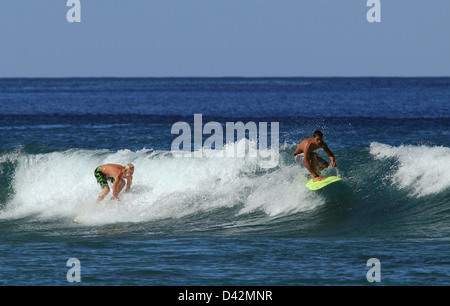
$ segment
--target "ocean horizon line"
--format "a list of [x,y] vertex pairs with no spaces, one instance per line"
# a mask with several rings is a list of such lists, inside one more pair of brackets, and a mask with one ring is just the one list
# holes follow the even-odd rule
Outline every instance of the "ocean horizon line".
[[450,78],[450,75],[446,76],[397,76],[369,76],[371,75],[363,76],[341,76],[335,75],[337,76],[0,76],[0,79],[414,79],[421,78],[423,79]]

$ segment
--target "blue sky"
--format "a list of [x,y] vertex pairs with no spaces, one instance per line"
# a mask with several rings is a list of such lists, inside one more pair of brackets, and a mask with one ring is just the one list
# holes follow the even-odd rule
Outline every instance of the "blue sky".
[[367,11],[366,0],[81,0],[81,23],[68,23],[66,17],[67,10],[66,0],[1,0],[0,5],[0,77],[83,77],[87,76],[138,77],[175,77],[200,76],[211,77],[234,76],[250,77],[293,76],[450,76],[450,0],[381,0],[381,23],[369,23],[366,18]]

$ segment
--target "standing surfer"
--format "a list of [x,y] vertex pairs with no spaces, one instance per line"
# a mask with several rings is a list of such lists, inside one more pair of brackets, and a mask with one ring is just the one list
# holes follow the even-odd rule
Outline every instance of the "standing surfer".
[[306,139],[299,143],[294,153],[294,157],[295,161],[300,163],[303,161],[306,167],[311,174],[314,182],[326,179],[319,175],[321,171],[329,166],[328,162],[317,155],[314,151],[321,148],[327,153],[330,158],[331,164],[332,167],[336,167],[335,159],[333,154],[323,139],[323,133],[317,129],[314,133],[312,138]]

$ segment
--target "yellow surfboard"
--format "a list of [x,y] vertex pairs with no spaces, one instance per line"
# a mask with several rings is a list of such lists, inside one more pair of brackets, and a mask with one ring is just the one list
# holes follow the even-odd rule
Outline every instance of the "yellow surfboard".
[[311,179],[306,183],[306,187],[310,189],[311,190],[317,190],[322,188],[332,183],[339,181],[343,180],[342,179],[336,176],[329,176],[324,180],[313,182],[313,180]]

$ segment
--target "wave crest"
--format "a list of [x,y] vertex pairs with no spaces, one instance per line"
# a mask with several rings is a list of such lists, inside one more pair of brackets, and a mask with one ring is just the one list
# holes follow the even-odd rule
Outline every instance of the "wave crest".
[[397,168],[392,177],[392,182],[396,187],[400,188],[412,187],[416,196],[424,196],[439,193],[447,190],[450,186],[450,148],[441,146],[424,146],[402,145],[398,147],[394,147],[389,145],[373,142],[370,146],[370,153],[377,159],[381,160],[389,158],[394,158],[398,161]]
[[[270,216],[311,209],[322,203],[320,197],[309,194],[307,188],[301,188],[299,181],[306,180],[306,169],[290,162],[286,163],[281,160],[279,166],[273,169],[260,168],[260,157],[217,157],[211,154],[195,158],[174,158],[169,151],[143,149],[138,151],[122,150],[116,152],[105,150],[72,150],[35,154],[20,152],[9,153],[1,158],[0,163],[8,162],[15,164],[14,175],[11,182],[13,193],[0,217],[6,218],[36,215],[40,218],[73,218],[81,212],[89,212],[92,223],[137,222],[168,218],[178,218],[193,214],[227,208],[235,208],[236,216],[261,211]],[[120,193],[121,203],[109,200],[110,194],[103,204],[95,208],[95,200],[101,191],[92,173],[98,165],[109,163],[125,164],[131,161],[135,166],[132,193]],[[230,150],[230,146],[243,145],[230,143],[224,146],[223,150]]]

